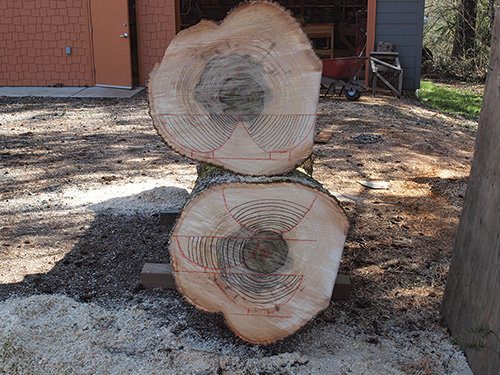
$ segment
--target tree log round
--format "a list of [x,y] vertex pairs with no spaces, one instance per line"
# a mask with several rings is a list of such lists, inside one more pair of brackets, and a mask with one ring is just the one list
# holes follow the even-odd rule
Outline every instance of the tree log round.
[[177,287],[189,302],[198,308],[210,312],[222,312],[232,330],[243,339],[252,343],[267,344],[281,339],[295,332],[319,312],[328,306],[332,293],[348,228],[348,222],[336,199],[311,178],[299,172],[290,175],[275,177],[256,177],[228,174],[216,168],[202,173],[190,200],[181,214],[171,237],[170,251]]
[[151,114],[159,134],[176,151],[199,161],[205,161],[238,173],[254,175],[275,175],[291,171],[311,154],[320,84],[322,65],[300,25],[280,5],[264,2],[250,2],[242,5],[231,12],[220,25],[206,20],[179,33],[170,44],[161,63],[151,74],[149,86]]

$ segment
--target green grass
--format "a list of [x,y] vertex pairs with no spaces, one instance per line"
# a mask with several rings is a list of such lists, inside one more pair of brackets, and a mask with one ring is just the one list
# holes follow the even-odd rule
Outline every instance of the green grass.
[[475,119],[479,118],[481,108],[483,99],[483,95],[478,94],[467,90],[437,86],[429,81],[421,81],[420,88],[418,91],[418,97],[425,103],[443,112],[453,115],[461,115],[470,119]]

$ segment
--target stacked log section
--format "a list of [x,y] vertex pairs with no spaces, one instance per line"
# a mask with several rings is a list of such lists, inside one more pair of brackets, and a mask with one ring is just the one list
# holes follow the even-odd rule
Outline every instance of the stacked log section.
[[201,309],[211,312],[222,312],[231,328],[244,340],[254,343],[270,343],[288,336],[300,328],[319,312],[328,306],[333,289],[348,228],[346,216],[334,197],[329,194],[315,181],[300,173],[288,176],[274,177],[255,177],[225,174],[221,171],[200,177],[192,198],[181,214],[171,237],[170,249],[177,287],[189,302]]
[[180,153],[197,160],[207,162],[241,174],[258,175],[273,175],[287,173],[311,155],[312,149],[322,65],[312,49],[309,40],[297,22],[277,4],[263,2],[253,2],[244,4],[232,11],[220,25],[206,20],[179,33],[169,46],[161,63],[150,76],[150,108],[154,123],[159,133],[170,146]]

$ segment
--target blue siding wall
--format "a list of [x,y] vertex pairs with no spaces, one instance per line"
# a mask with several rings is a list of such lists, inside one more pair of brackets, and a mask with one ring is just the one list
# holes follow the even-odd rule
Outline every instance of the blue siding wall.
[[400,55],[400,61],[404,70],[403,77],[404,77],[403,88],[407,90],[413,90],[419,88],[423,28],[424,8],[424,0],[377,0],[376,30],[375,35],[375,50],[379,41],[391,42],[395,44],[395,49]]

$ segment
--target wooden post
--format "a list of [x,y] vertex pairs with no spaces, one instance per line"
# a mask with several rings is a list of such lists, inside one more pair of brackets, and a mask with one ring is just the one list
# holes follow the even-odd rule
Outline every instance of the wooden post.
[[[365,56],[369,57],[371,52],[374,50],[375,38],[376,28],[377,0],[368,0],[368,8],[367,31],[367,36],[366,51]],[[365,85],[369,86],[370,69],[370,65],[368,59],[365,66]]]
[[[498,374],[500,370],[500,125],[500,106],[498,101],[500,94],[500,0],[496,0],[496,9],[489,69],[485,89],[484,101],[480,118],[475,153],[469,183],[452,258],[443,304],[443,317],[458,343],[464,347],[470,365],[475,374]],[[477,348],[469,348],[473,344]]]

